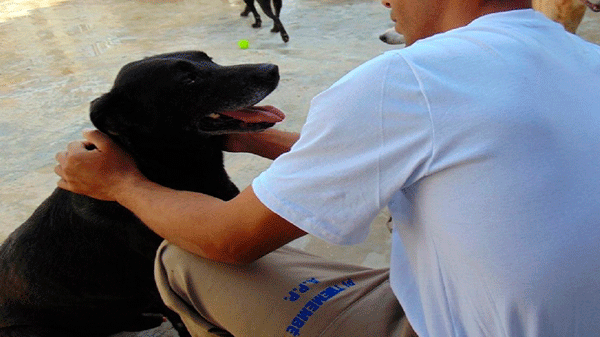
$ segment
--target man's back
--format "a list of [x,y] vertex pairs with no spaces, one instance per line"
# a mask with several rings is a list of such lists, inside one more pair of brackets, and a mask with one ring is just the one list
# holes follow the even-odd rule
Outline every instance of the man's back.
[[[393,200],[390,208],[396,220],[392,267],[400,270],[392,277],[394,288],[418,333],[424,336],[591,336],[600,334],[600,217],[600,97],[600,48],[583,42],[577,37],[563,32],[561,27],[541,18],[539,14],[526,10],[494,14],[476,20],[469,26],[421,41],[401,52],[419,82],[431,119],[431,152],[422,168]],[[412,273],[416,283],[410,288],[402,273]]]

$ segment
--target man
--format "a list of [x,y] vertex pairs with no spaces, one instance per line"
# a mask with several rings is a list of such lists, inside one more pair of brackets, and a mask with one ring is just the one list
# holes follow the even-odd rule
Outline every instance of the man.
[[[402,308],[418,336],[600,336],[600,200],[597,196],[600,184],[600,48],[565,32],[562,27],[532,10],[528,0],[384,0],[398,31],[405,36],[408,48],[385,53],[357,68],[314,99],[301,136],[274,130],[249,136],[250,148],[239,148],[239,139],[230,138],[229,148],[278,159],[232,201],[224,202],[205,195],[166,189],[146,180],[123,152],[98,131],[85,132],[86,141],[70,143],[68,152],[57,154],[59,187],[101,199],[117,201],[137,214],[147,226],[166,239],[158,252],[156,274],[164,301],[181,314],[193,335],[200,336],[206,331],[237,336],[365,336],[401,335]],[[281,246],[308,232],[336,244],[353,244],[365,239],[372,218],[387,204],[394,218],[391,268],[383,271],[330,263]],[[99,150],[85,151],[86,143],[94,143]]]

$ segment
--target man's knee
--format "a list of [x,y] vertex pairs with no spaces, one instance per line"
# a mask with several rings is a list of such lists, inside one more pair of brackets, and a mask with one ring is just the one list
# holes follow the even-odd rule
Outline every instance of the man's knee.
[[180,256],[183,252],[180,248],[165,241],[164,240],[157,251],[155,262],[155,280],[163,298],[164,296],[164,289],[172,289],[172,283],[176,274],[175,270],[180,263],[181,259]]
[[161,265],[166,270],[172,269],[181,264],[181,262],[187,259],[189,253],[175,245],[172,244],[165,240],[159,247],[157,251],[156,258],[156,263]]
[[[214,275],[213,273],[207,271],[213,263],[200,257],[188,252],[177,246],[164,240],[157,251],[155,266],[155,278],[159,287],[168,287],[181,296],[189,292],[188,285],[193,284],[197,287],[202,285],[197,281],[205,279],[209,276],[205,275]],[[197,273],[202,273],[205,277],[198,277]]]
[[201,309],[207,307],[203,302],[206,298],[205,288],[210,288],[204,281],[210,278],[211,272],[204,269],[212,263],[186,251],[177,246],[164,241],[157,251],[155,263],[155,280],[160,294],[165,304],[171,309],[178,314],[190,332],[195,336],[232,336],[222,328],[212,323],[212,317]]

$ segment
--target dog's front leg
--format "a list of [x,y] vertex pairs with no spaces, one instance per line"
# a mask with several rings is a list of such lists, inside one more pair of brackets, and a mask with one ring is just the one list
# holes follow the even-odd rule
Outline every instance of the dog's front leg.
[[243,10],[240,14],[240,16],[245,17],[247,17],[251,11],[249,6],[247,5],[246,4],[244,11]]
[[262,25],[262,21],[259,14],[254,5],[254,0],[244,0],[246,4],[245,10],[239,15],[243,16],[247,16],[250,12],[254,15],[255,23],[251,25],[254,28],[260,28]]
[[284,42],[289,42],[289,37],[279,18],[282,6],[282,0],[272,0],[273,8],[274,6],[275,14],[273,11],[271,5],[271,0],[257,0],[260,6],[264,13],[274,21],[274,25],[271,31],[275,33],[279,32]]
[[274,19],[274,25],[271,31],[276,33],[281,31],[283,29],[283,25],[281,23],[278,19],[280,18],[280,14],[282,6],[282,0],[273,0],[272,3],[273,3],[274,11],[274,16],[273,21]]
[[283,41],[287,43],[289,40],[289,36],[278,17],[273,20],[275,21],[275,25],[272,31],[273,32],[280,32],[281,37]]

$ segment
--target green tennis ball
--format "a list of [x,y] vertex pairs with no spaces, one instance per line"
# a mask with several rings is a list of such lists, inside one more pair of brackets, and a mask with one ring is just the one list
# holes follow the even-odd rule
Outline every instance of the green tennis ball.
[[247,49],[249,46],[249,41],[244,39],[242,39],[238,41],[238,46],[242,49]]

